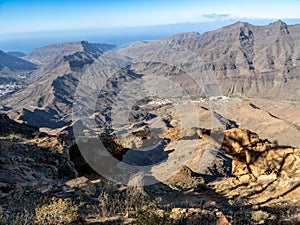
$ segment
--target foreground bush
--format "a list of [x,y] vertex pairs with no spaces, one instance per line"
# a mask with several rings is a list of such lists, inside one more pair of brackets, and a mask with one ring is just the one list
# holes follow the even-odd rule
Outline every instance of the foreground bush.
[[35,221],[36,224],[47,225],[61,225],[70,223],[77,220],[78,216],[78,206],[76,205],[72,205],[72,203],[70,199],[65,199],[57,198],[53,197],[50,202],[49,204],[46,204],[40,207],[35,209],[36,216]]

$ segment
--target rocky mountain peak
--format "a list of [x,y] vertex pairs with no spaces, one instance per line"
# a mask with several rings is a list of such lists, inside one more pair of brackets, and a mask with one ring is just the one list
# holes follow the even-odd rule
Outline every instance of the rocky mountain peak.
[[287,26],[287,24],[283,21],[279,19],[279,20],[276,21],[268,25],[284,26]]
[[200,36],[201,35],[197,32],[186,32],[182,33],[172,36],[168,38],[167,39],[167,40],[172,42],[173,43],[182,44],[189,41],[196,41]]
[[236,32],[246,27],[247,28],[251,28],[255,27],[255,26],[247,22],[238,21],[232,24],[221,28],[211,32],[233,32],[237,31]]
[[288,26],[285,22],[281,20],[278,20],[274,22],[269,24],[269,25],[266,26],[267,30],[268,28],[270,29],[279,30],[283,32],[284,33],[289,34],[288,27]]

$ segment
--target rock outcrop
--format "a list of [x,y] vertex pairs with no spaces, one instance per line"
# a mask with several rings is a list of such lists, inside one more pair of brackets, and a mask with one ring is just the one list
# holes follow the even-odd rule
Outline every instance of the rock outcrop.
[[195,188],[200,188],[200,186],[205,186],[205,182],[203,178],[198,174],[197,174],[190,169],[190,168],[186,166],[182,166],[182,168],[176,173],[170,177],[168,179],[166,182],[171,188],[173,188],[181,190]]
[[[224,136],[224,140],[222,144],[221,149],[228,154],[234,157],[232,171],[233,175],[240,176],[246,174],[250,174],[257,178],[262,175],[267,175],[272,173],[277,174],[289,174],[291,175],[295,172],[291,169],[294,167],[292,162],[297,161],[295,157],[299,153],[299,149],[294,148],[286,146],[278,146],[278,144],[269,142],[268,140],[261,140],[257,134],[252,132],[248,130],[235,128],[230,130],[226,131]],[[291,166],[286,165],[287,160]]]
[[224,141],[222,148],[227,154],[231,154],[234,158],[232,164],[232,174],[235,175],[238,180],[230,179],[225,179],[213,182],[212,185],[217,191],[224,191],[224,184],[228,185],[225,192],[229,197],[239,197],[242,201],[255,203],[258,204],[270,204],[270,202],[276,202],[293,200],[298,201],[300,196],[299,180],[300,174],[300,149],[287,146],[281,146],[276,143],[270,143],[269,141],[259,139],[257,134],[244,130],[235,129],[225,132]]

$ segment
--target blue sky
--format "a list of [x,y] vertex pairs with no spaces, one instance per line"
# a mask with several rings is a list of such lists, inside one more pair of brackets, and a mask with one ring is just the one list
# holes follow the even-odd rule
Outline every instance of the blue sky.
[[[149,1],[139,0],[131,0],[127,1],[115,0],[110,1],[106,0],[102,0],[98,1],[94,0],[42,0],[38,1],[30,0],[15,0],[6,1],[0,0],[0,14],[1,18],[0,23],[0,34],[52,30],[67,30],[97,28],[143,26],[178,23],[185,22],[199,22],[217,19],[225,19],[229,17],[239,18],[295,18],[300,17],[300,0],[277,1],[257,0],[248,1],[234,0],[209,0],[205,1],[197,0],[172,0],[153,0]],[[223,14],[220,18],[211,16],[209,16],[215,14]]]
[[71,37],[74,32],[77,34],[90,30],[101,29],[107,31],[128,28],[153,26],[170,24],[191,23],[220,23],[224,24],[236,20],[255,20],[259,21],[267,19],[273,20],[278,19],[283,19],[300,18],[300,0],[277,1],[259,0],[246,1],[236,0],[163,0],[150,0],[152,1],[136,0],[97,0],[42,0],[38,1],[34,0],[0,0],[0,42],[18,39],[35,38],[48,36],[63,36],[64,32]]

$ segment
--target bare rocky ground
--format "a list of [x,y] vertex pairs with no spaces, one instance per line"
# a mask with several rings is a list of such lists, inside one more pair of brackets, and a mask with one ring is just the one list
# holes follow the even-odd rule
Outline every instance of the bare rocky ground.
[[[167,154],[166,163],[158,163],[152,167],[152,175],[157,179],[157,183],[149,186],[141,187],[143,177],[138,178],[137,186],[127,186],[121,183],[114,183],[99,175],[85,163],[72,137],[65,131],[53,136],[40,132],[37,128],[16,123],[1,113],[1,126],[6,128],[1,135],[0,156],[0,188],[1,224],[219,224],[300,224],[299,203],[300,198],[299,177],[300,149],[259,138],[258,132],[239,128],[232,128],[225,131],[198,127],[190,128],[171,127],[179,122],[175,116],[169,121],[169,125],[155,133],[164,140],[168,140],[161,151],[157,150],[154,155],[144,155],[143,160],[152,163],[158,156]],[[134,148],[148,144],[151,137],[145,126],[135,126],[130,132],[114,137],[101,138],[105,146],[115,157],[127,161],[129,156],[132,164],[141,156],[131,153]],[[214,156],[208,168],[199,165],[207,151]],[[81,142],[89,145],[92,150],[95,146],[95,137],[82,136]],[[187,152],[190,148],[195,150],[182,164],[182,154]],[[167,176],[159,172],[170,168],[172,171]],[[238,125],[244,120],[237,112],[236,116]],[[156,112],[170,112],[168,107],[163,107]],[[242,108],[244,103],[234,102]],[[104,163],[104,158],[100,156],[99,162]]]
[[[224,117],[229,120],[231,120],[231,126],[235,127],[248,129],[257,133],[263,139],[268,139],[277,142],[282,145],[287,145],[299,147],[300,145],[300,123],[298,114],[300,106],[298,102],[269,99],[255,98],[253,99],[245,98],[246,99],[238,98],[233,101],[224,101],[220,103],[224,106]],[[212,125],[212,116],[209,103],[205,103],[193,102],[198,110],[199,119],[201,127],[210,128]]]

